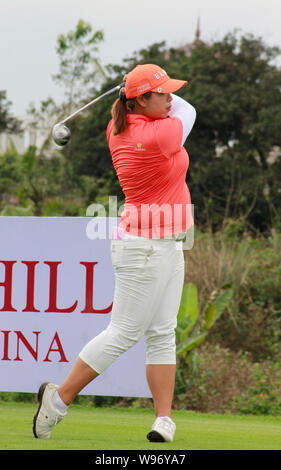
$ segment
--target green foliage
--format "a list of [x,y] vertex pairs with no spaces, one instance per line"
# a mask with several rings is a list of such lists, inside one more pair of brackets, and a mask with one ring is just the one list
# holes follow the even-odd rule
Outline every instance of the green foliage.
[[196,286],[192,283],[188,283],[183,286],[182,296],[177,319],[177,336],[180,341],[183,341],[189,333],[192,328],[197,320],[198,316],[198,298]]
[[19,402],[30,403],[34,403],[36,402],[35,397],[36,395],[32,393],[16,392],[0,392],[0,402]]
[[55,157],[51,158],[47,158],[43,153],[39,153],[35,147],[30,146],[23,155],[19,155],[15,147],[11,145],[9,150],[0,156],[0,209],[2,215],[35,215],[39,216],[43,214],[43,208],[49,198],[60,196],[64,189],[63,185],[64,177],[63,159]]
[[204,322],[198,322],[199,313],[198,304],[198,292],[196,287],[193,283],[184,284],[180,305],[176,332],[177,344],[177,355],[181,356],[188,361],[189,359],[186,354],[191,352],[195,348],[199,346],[205,339],[209,331],[214,324],[221,316],[229,302],[233,294],[232,290],[228,288],[218,295],[218,291],[213,291],[208,301],[207,306],[203,314]]
[[21,176],[20,171],[20,158],[16,149],[12,141],[10,147],[3,155],[0,155],[0,196],[1,198],[6,194],[12,195],[16,193],[17,184],[20,180]]
[[[281,103],[279,86],[281,78],[281,71],[274,63],[279,49],[266,46],[261,39],[249,35],[241,36],[236,32],[227,35],[220,41],[209,43],[190,44],[187,55],[183,49],[167,48],[165,41],[154,44],[133,54],[120,65],[108,64],[107,69],[110,76],[94,94],[96,96],[112,87],[121,81],[124,75],[138,63],[154,62],[159,64],[173,77],[188,78],[188,86],[181,89],[178,94],[194,105],[197,111],[197,121],[186,143],[190,158],[190,168],[186,178],[194,202],[196,200],[195,211],[196,221],[202,228],[211,227],[213,231],[223,228],[228,219],[239,220],[242,227],[254,234],[263,232],[268,234],[272,226],[278,228],[281,223],[281,195],[279,188],[281,173],[280,145]],[[112,101],[105,99],[98,103],[72,123],[72,142],[68,157],[74,169],[72,176],[93,175],[99,178],[104,177],[108,181],[109,193],[123,197],[121,188],[116,181],[116,177],[107,146],[105,130],[109,120]]]
[[[191,193],[198,206],[197,219],[200,224],[209,224],[214,228],[221,227],[221,221],[229,217],[243,220],[251,227],[263,231],[280,220],[280,211],[269,210],[270,204],[276,209],[280,200],[280,194],[272,171],[274,166],[280,176],[280,135],[270,115],[274,116],[278,108],[277,128],[281,126],[281,103],[279,85],[281,78],[280,68],[273,64],[279,49],[267,47],[261,40],[248,35],[240,37],[235,33],[224,36],[223,40],[208,44],[202,43],[193,47],[190,57],[179,62],[178,74],[185,75],[190,79],[190,86],[182,89],[181,95],[193,103],[197,111],[197,122],[186,144],[191,156],[190,176],[189,174]],[[270,153],[273,149],[276,154],[274,163],[270,158]],[[268,200],[264,194],[265,186],[268,191]],[[272,83],[272,90],[268,83]]]
[[[56,51],[58,55],[60,63],[60,72],[52,77],[59,85],[64,86],[67,99],[70,106],[79,99],[85,98],[85,92],[88,91],[88,86],[90,82],[95,83],[99,83],[101,79],[105,79],[105,73],[97,57],[98,47],[97,45],[104,40],[104,35],[102,31],[97,29],[94,33],[91,24],[81,19],[77,23],[75,31],[69,31],[66,35],[60,34],[58,38]],[[83,96],[81,90],[84,91]]]
[[[168,48],[164,40],[135,52],[120,64],[108,64],[103,71],[97,57],[99,44],[105,39],[102,30],[94,30],[88,22],[80,19],[74,30],[58,36],[57,51],[59,62],[59,72],[54,77],[57,82],[65,87],[67,102],[59,108],[50,97],[42,102],[40,111],[32,110],[35,128],[39,119],[51,128],[61,109],[65,117],[73,103],[81,105],[120,82],[125,74],[138,63],[154,62],[166,69],[170,76],[188,79],[188,85],[177,93],[194,105],[197,111],[197,119],[186,144],[190,157],[190,166],[187,176],[187,181],[195,207],[196,224],[202,228],[209,227],[213,230],[225,229],[228,220],[239,220],[240,230],[246,230],[256,236],[262,233],[269,235],[272,227],[279,231],[281,224],[281,195],[279,185],[281,174],[280,144],[281,110],[280,84],[281,72],[275,61],[280,52],[278,48],[268,46],[259,38],[234,32],[217,41],[193,43],[182,48]],[[71,144],[61,152],[61,177],[56,184],[57,196],[64,194],[73,199],[77,197],[86,206],[103,194],[115,194],[122,200],[124,196],[115,174],[106,140],[106,127],[110,118],[111,98],[105,98],[71,122],[72,139]],[[0,130],[1,126],[1,111],[6,127],[9,105],[4,92],[0,94]],[[3,194],[8,186],[10,195],[16,185],[0,173],[0,190]],[[41,153],[56,158],[57,151],[46,146]],[[85,191],[85,178],[93,178],[93,184],[88,180]],[[38,214],[42,211],[35,202]],[[53,183],[51,174],[47,181]]]
[[241,351],[237,352],[224,348],[217,344],[211,344],[206,341],[194,353],[193,359],[182,368],[178,367],[176,384],[175,403],[175,409],[186,409],[204,412],[253,414],[268,415],[281,415],[280,387],[281,385],[280,362],[265,361],[258,363],[253,362],[249,354]]
[[58,196],[50,197],[46,200],[42,209],[42,216],[49,217],[61,217],[65,216],[66,217],[85,216],[85,207],[77,200],[71,200]]
[[22,122],[17,119],[12,116],[11,116],[10,112],[11,102],[7,100],[7,92],[2,90],[2,92],[0,89],[0,134],[5,131],[11,134],[21,133],[21,128]]
[[275,364],[273,371],[274,372],[266,370],[260,364],[255,364],[253,375],[254,384],[248,387],[242,392],[240,396],[234,398],[234,402],[236,405],[238,412],[243,414],[264,415],[281,415],[281,383],[280,364]]
[[195,281],[201,277],[200,291],[202,296],[206,296],[203,282],[212,286],[219,280],[213,267],[217,258],[218,267],[223,263],[226,268],[227,275],[233,284],[234,294],[229,309],[214,326],[212,333],[212,341],[219,342],[222,346],[236,350],[247,350],[257,362],[265,359],[278,360],[281,356],[281,276],[280,265],[281,241],[280,234],[273,231],[271,237],[257,239],[246,236],[242,238],[235,237],[230,244],[222,243],[213,247],[215,237],[210,235],[208,240],[214,254],[207,257],[208,251],[204,258],[207,271],[204,277],[200,276],[200,272],[195,272],[197,263],[201,264],[200,252],[204,249],[205,243],[200,249],[199,242],[190,255],[194,263],[190,261],[190,271]]
[[[210,232],[202,233],[196,232],[194,248],[186,253],[187,273],[191,285],[198,286],[198,308],[197,327],[194,331],[204,334],[204,322],[208,327],[214,317],[214,312],[209,307],[211,294],[222,284],[225,288],[221,295],[223,312],[213,324],[200,346],[187,353],[185,358],[179,355],[176,376],[176,406],[203,411],[234,412],[246,410],[250,413],[257,412],[253,407],[270,413],[269,408],[276,414],[278,410],[277,398],[280,391],[277,386],[280,381],[279,373],[281,354],[281,317],[280,234],[273,231],[270,238],[251,238],[247,234],[241,235],[239,221],[229,221],[225,231],[214,234]],[[257,377],[252,375],[253,370],[260,367],[263,374],[270,378],[268,383],[273,383],[272,394],[267,398],[258,395],[259,387]],[[232,294],[228,300],[223,297],[231,286]],[[196,345],[189,338],[189,345]],[[263,367],[267,360],[267,368]]]
[[21,174],[21,185],[19,189],[19,194],[22,199],[30,201],[34,204],[34,213],[38,216],[42,215],[42,210],[44,201],[51,192],[53,187],[49,183],[48,173],[44,171],[49,166],[50,162],[37,153],[36,147],[30,146],[22,157],[20,164]]
[[30,216],[34,216],[34,210],[32,206],[25,207],[19,206],[14,206],[10,204],[7,204],[0,212],[0,216],[21,216],[25,217]]
[[187,370],[193,374],[196,367],[196,361],[197,357],[196,350],[206,338],[215,321],[219,319],[225,309],[233,294],[229,286],[223,286],[222,290],[226,288],[223,292],[213,291],[208,299],[207,306],[203,312],[203,315],[199,315],[198,300],[198,293],[196,285],[188,283],[183,286],[182,296],[177,319],[176,338],[176,351],[178,359],[178,366],[176,372],[176,393],[180,402],[185,400],[185,394],[188,381],[186,374]]

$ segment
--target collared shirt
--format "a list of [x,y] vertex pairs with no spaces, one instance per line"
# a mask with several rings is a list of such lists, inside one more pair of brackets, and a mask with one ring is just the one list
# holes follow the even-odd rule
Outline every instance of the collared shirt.
[[191,198],[186,182],[186,176],[189,164],[189,158],[185,149],[182,145],[183,127],[181,120],[175,117],[168,117],[164,119],[153,119],[143,115],[133,114],[127,114],[127,128],[120,134],[112,135],[113,120],[109,122],[107,129],[107,138],[113,164],[125,197],[125,203],[120,222],[119,227],[132,235],[150,238],[158,238],[184,232],[194,224],[191,212]]

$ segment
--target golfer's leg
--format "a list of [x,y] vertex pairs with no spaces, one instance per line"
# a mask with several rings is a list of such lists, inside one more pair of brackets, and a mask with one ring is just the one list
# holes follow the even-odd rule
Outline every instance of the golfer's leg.
[[59,388],[58,391],[60,397],[65,404],[69,405],[80,391],[89,383],[98,376],[98,373],[86,364],[83,360],[78,357],[75,362],[70,372],[65,380]]
[[156,417],[163,416],[167,416],[171,417],[171,410],[174,392],[176,365],[166,365],[162,364],[156,365],[157,364],[149,365],[149,363],[146,367],[146,371],[147,381],[153,397],[155,412]]
[[[151,320],[151,309],[153,310],[154,301],[159,302],[159,296],[158,289],[160,269],[157,258],[150,263],[147,259],[147,254],[150,250],[146,243],[143,248],[139,242],[139,249],[133,250],[126,250],[129,252],[122,259],[127,268],[116,271],[116,280],[113,307],[110,324],[106,329],[93,339],[83,348],[70,373],[58,391],[60,397],[65,404],[69,404],[73,399],[84,387],[112,364],[119,356],[130,348],[143,336],[144,332]],[[139,265],[135,267],[137,255]]]
[[151,313],[154,303],[159,300],[158,289],[159,279],[161,271],[159,264],[158,254],[156,251],[150,258],[151,248],[151,244],[146,241],[138,240],[134,247],[130,244],[128,248],[124,248],[124,252],[118,262],[114,257],[116,270],[114,299],[110,322],[107,328],[96,337],[87,343],[78,356],[95,371],[100,374],[112,364],[119,356],[125,352],[140,340],[151,321]]
[[[166,270],[171,269],[170,278],[166,286],[157,310],[146,332],[146,338],[147,352],[146,363],[147,379],[153,398],[156,416],[170,416],[174,391],[176,364],[176,355],[175,332],[177,321],[177,315],[180,303],[184,279],[184,258],[182,250],[176,251],[171,250],[167,255],[167,263]],[[173,260],[168,258],[172,256]]]
[[[156,270],[147,261],[147,251],[151,248],[141,248],[141,242],[140,247],[137,251],[128,250],[128,255],[122,257],[127,269],[117,270],[116,275],[115,291],[111,321],[107,329],[91,340],[81,351],[68,376],[58,390],[59,396],[67,406],[83,388],[105,370],[124,352],[134,345],[143,335],[147,325],[150,321],[150,309],[153,302],[153,298],[157,298],[157,290],[156,285],[159,281],[159,269],[156,262]],[[139,265],[135,267],[136,259],[136,255]],[[122,266],[120,262],[119,267]]]

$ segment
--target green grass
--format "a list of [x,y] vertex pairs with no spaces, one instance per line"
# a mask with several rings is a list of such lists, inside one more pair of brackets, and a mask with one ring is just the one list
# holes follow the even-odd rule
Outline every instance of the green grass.
[[145,450],[277,450],[281,450],[281,417],[271,417],[203,414],[185,411],[173,411],[173,417],[177,426],[175,438],[173,443],[151,443],[147,441],[146,436],[154,419],[153,409],[95,408],[88,406],[72,405],[63,423],[59,424],[53,431],[50,439],[44,440],[34,438],[32,432],[32,419],[37,406],[28,403],[0,402],[0,450]]

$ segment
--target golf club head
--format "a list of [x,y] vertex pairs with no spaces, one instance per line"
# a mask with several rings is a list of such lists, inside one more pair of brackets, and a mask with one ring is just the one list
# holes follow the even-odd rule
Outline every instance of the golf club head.
[[59,124],[55,125],[52,132],[52,136],[55,143],[60,146],[65,146],[69,141],[71,137],[71,133],[68,127],[62,124]]

